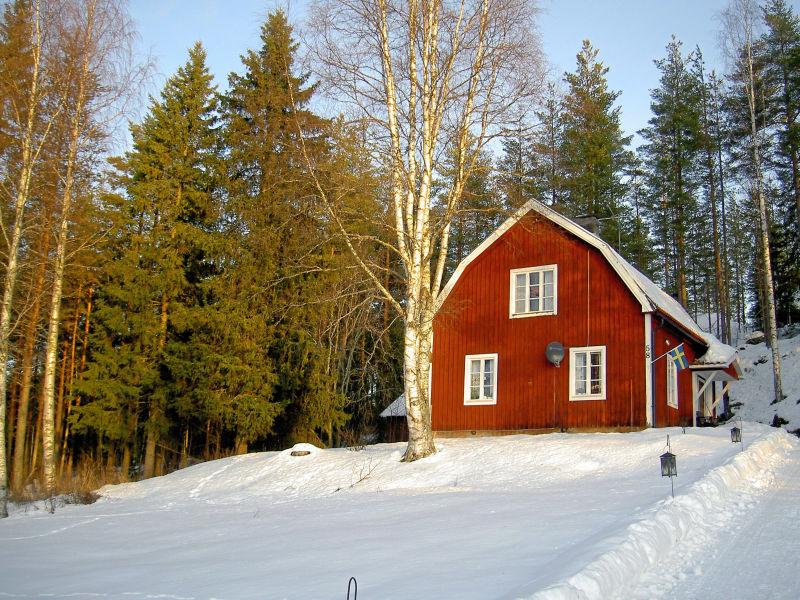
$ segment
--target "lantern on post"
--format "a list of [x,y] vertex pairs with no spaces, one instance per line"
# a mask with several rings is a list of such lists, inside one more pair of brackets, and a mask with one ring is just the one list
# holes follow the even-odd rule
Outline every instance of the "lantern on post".
[[672,478],[677,476],[677,467],[676,456],[671,451],[669,436],[667,436],[667,445],[668,451],[660,456],[662,477],[670,477],[672,496],[674,499],[674,485]]
[[741,443],[741,449],[743,452],[742,432],[742,428],[741,417],[739,420],[739,426],[734,426],[731,430],[731,443]]
[[730,431],[731,435],[731,442],[734,443],[741,443],[742,439],[741,438],[741,429],[738,427],[734,426]]
[[673,477],[677,476],[676,456],[670,452],[666,452],[660,456],[661,462],[661,468],[662,476]]

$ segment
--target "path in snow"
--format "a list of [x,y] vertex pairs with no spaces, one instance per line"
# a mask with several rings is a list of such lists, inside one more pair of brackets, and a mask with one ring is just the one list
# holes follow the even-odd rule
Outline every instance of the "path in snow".
[[719,529],[712,538],[701,541],[689,539],[676,547],[668,559],[657,565],[644,578],[631,597],[636,599],[685,600],[726,600],[733,597],[742,600],[794,600],[800,592],[800,571],[796,567],[797,557],[800,553],[800,453],[794,451],[776,471],[774,482],[752,506]]

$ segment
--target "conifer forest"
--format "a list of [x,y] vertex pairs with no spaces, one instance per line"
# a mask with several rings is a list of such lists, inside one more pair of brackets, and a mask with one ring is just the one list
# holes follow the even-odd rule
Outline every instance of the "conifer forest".
[[[619,91],[609,88],[601,50],[587,40],[576,51],[574,71],[548,76],[535,36],[509,37],[503,47],[528,67],[503,80],[509,58],[495,46],[461,59],[451,34],[453,76],[472,75],[443,89],[459,91],[477,118],[460,123],[461,109],[444,108],[433,121],[441,128],[435,150],[427,151],[426,90],[437,81],[385,84],[418,58],[421,72],[430,49],[424,34],[406,33],[406,58],[389,71],[389,51],[369,57],[366,44],[346,48],[358,72],[345,69],[334,44],[359,24],[334,0],[317,2],[303,41],[283,11],[274,9],[260,27],[260,46],[242,51],[240,68],[215,84],[202,42],[194,45],[157,94],[142,98],[152,66],[136,52],[136,32],[124,0],[5,0],[0,17],[0,280],[3,286],[0,320],[0,483],[6,496],[19,499],[159,475],[203,460],[308,442],[320,446],[354,446],[383,439],[380,412],[408,388],[411,367],[430,347],[409,345],[411,323],[424,334],[426,311],[459,262],[515,210],[534,198],[567,216],[596,215],[602,237],[636,267],[680,301],[694,318],[723,342],[731,342],[732,323],[746,323],[768,336],[800,316],[800,19],[785,0],[733,1],[721,20],[730,64],[709,65],[701,48],[673,38],[654,61],[661,75],[651,92],[651,119],[641,132],[621,131]],[[425,206],[425,241],[416,264],[395,218],[424,227],[410,211],[397,217],[401,194]],[[515,0],[470,1],[518,27],[535,18]],[[367,9],[355,15],[393,50],[404,41],[374,24]],[[387,99],[403,105],[398,123],[387,117]],[[428,287],[418,297],[409,284],[417,274]],[[482,95],[478,78],[498,87]],[[402,13],[417,2],[395,2]],[[452,25],[442,12],[441,30]]]

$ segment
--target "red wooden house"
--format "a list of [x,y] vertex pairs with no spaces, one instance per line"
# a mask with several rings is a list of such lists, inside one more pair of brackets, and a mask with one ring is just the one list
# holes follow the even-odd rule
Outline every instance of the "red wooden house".
[[[715,414],[727,388],[740,374],[736,351],[700,329],[681,305],[624,260],[611,246],[590,231],[540,203],[532,200],[501,226],[460,264],[442,292],[434,325],[431,386],[432,426],[437,435],[538,430],[614,430],[695,424]],[[549,361],[545,351],[551,342],[560,343],[564,355],[558,366]],[[666,353],[681,346],[690,367],[680,370]]]

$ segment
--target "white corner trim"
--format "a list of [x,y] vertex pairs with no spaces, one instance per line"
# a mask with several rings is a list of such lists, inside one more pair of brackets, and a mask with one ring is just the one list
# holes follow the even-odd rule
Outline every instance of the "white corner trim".
[[653,353],[652,342],[652,314],[647,312],[644,316],[644,328],[645,362],[644,366],[645,372],[645,392],[646,414],[646,427],[653,427],[653,372],[652,357]]

